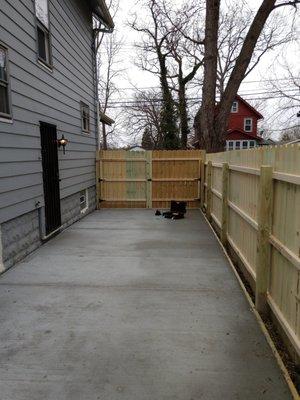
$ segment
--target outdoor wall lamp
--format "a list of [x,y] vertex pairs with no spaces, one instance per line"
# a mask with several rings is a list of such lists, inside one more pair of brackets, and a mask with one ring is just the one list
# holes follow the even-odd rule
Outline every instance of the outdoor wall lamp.
[[63,134],[60,140],[59,138],[57,141],[59,149],[61,147],[63,147],[63,154],[65,154],[65,148],[68,143],[68,141],[64,136]]

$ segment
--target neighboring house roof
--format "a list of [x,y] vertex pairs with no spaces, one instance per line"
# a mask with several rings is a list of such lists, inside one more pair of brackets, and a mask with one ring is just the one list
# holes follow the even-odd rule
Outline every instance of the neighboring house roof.
[[248,140],[256,140],[261,141],[264,139],[259,136],[256,136],[249,133],[247,133],[239,129],[230,129],[232,130],[228,130],[225,135],[225,140],[227,136],[233,133],[237,133],[241,136]]
[[107,116],[107,115],[100,111],[99,113],[100,117],[100,122],[101,122],[105,124],[110,126],[114,123],[116,122],[111,118]]
[[285,145],[288,144],[293,144],[300,143],[300,138],[299,138],[286,142],[281,143]]
[[90,3],[92,7],[93,11],[97,17],[99,17],[107,28],[112,29],[114,28],[114,23],[107,6],[104,0],[90,0]]
[[265,145],[276,145],[277,143],[277,142],[271,139],[263,139],[263,140],[262,144]]
[[252,112],[256,114],[258,118],[259,119],[263,119],[263,117],[261,113],[260,113],[252,106],[245,100],[240,96],[238,95],[236,95],[236,99],[237,99],[245,104],[248,108],[252,110]]

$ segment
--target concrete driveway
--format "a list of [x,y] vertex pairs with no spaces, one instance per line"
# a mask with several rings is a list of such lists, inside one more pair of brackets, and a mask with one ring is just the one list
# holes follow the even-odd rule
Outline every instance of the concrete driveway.
[[198,211],[190,211],[186,219],[174,221],[154,216],[153,210],[103,210],[92,214],[75,224],[9,271],[0,277],[0,400],[7,400],[207,400],[270,400],[283,400],[292,398],[270,349],[215,238]]

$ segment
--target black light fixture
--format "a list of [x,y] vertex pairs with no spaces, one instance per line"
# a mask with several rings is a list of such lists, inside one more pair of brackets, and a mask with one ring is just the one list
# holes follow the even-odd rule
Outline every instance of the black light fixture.
[[64,136],[63,134],[61,138],[62,139],[58,139],[57,142],[59,148],[62,147],[63,147],[63,154],[65,154],[65,148],[68,143],[68,141]]

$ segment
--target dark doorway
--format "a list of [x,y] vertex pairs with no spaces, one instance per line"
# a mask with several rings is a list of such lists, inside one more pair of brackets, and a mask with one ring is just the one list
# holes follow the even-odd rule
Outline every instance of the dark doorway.
[[47,236],[61,226],[60,194],[59,185],[58,151],[57,146],[57,131],[56,126],[42,122],[40,122],[41,147],[42,155],[43,180],[45,207],[46,237]]

